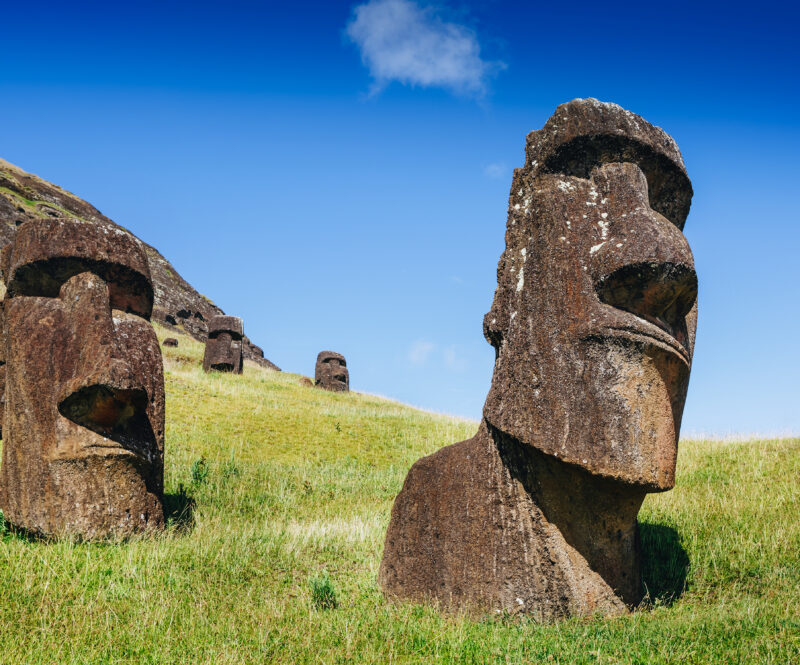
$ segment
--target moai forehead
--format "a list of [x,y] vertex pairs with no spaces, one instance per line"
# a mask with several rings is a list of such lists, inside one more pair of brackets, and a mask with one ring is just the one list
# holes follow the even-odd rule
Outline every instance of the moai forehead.
[[93,272],[109,285],[111,308],[134,313],[149,320],[153,305],[153,290],[147,258],[139,241],[126,231],[110,225],[83,222],[75,219],[37,219],[28,221],[19,227],[14,243],[6,247],[0,256],[8,297],[23,296],[57,297],[61,286],[73,276],[86,272]]
[[226,333],[230,334],[232,339],[236,340],[243,338],[243,320],[239,317],[223,315],[219,315],[211,318],[208,324],[209,337],[215,337],[222,333]]
[[317,363],[332,364],[346,367],[346,361],[344,356],[338,353],[330,351],[323,351],[318,354]]
[[664,131],[616,105],[590,99],[572,101],[559,107],[542,129],[528,134],[525,166],[515,171],[509,203],[506,246],[498,266],[498,284],[492,307],[484,320],[484,333],[498,354],[491,388],[483,411],[488,422],[496,428],[547,453],[601,475],[656,489],[667,489],[673,484],[676,447],[694,343],[697,283],[691,252],[682,231],[693,193],[677,145]]

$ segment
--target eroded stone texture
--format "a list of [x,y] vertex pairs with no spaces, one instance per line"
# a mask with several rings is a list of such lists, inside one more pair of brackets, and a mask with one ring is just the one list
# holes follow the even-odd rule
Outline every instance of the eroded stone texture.
[[693,193],[679,150],[669,135],[619,106],[591,100],[575,100],[559,107],[543,128],[528,135],[525,166],[515,171],[510,197],[505,248],[498,266],[498,285],[490,312],[484,318],[484,334],[496,350],[496,363],[480,429],[474,438],[448,447],[414,464],[393,509],[378,580],[387,595],[410,599],[434,599],[451,608],[529,613],[544,618],[599,612],[615,615],[642,598],[636,514],[646,494],[673,487],[679,430],[694,346],[697,282],[691,252],[682,231]]
[[330,351],[322,351],[318,355],[315,367],[315,385],[324,389],[337,392],[349,392],[349,372],[346,366],[346,362],[343,355]]
[[208,339],[206,342],[203,367],[206,372],[213,371],[229,372],[239,374],[243,372],[243,358],[242,349],[243,327],[241,317],[223,316],[213,317],[209,323]]
[[13,244],[2,255],[7,291],[4,303],[4,321],[7,392],[3,426],[3,457],[0,472],[0,500],[5,518],[19,527],[48,536],[74,535],[85,539],[127,534],[163,526],[164,386],[160,346],[149,320],[153,304],[153,292],[146,256],[138,240],[117,228],[73,220],[32,220],[20,226]]
[[175,338],[165,338],[162,344],[163,346],[172,347],[178,347],[179,344],[177,339]]

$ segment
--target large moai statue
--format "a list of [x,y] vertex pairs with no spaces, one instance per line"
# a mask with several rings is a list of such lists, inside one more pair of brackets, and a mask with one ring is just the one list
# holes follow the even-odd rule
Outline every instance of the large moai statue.
[[498,285],[492,306],[484,321],[484,334],[496,351],[495,368],[480,427],[474,438],[447,447],[413,464],[393,508],[378,580],[386,595],[411,600],[434,600],[451,609],[529,613],[543,619],[574,615],[622,613],[641,600],[640,555],[636,516],[646,493],[665,491],[674,486],[678,436],[690,371],[695,336],[697,281],[691,251],[682,231],[693,193],[677,144],[665,132],[617,105],[579,99],[560,106],[542,129],[528,134],[525,166],[515,171],[510,195],[505,249],[498,264]]
[[346,366],[346,361],[343,355],[330,351],[323,351],[318,354],[315,367],[315,385],[326,390],[337,392],[349,392],[349,372]]
[[7,290],[4,303],[6,382],[2,461],[0,469],[0,505],[6,520],[31,532],[48,536],[75,536],[88,539],[124,535],[163,526],[164,381],[159,343],[149,320],[153,304],[153,291],[146,255],[136,238],[112,226],[85,223],[74,219],[36,220],[20,225],[14,243],[2,253],[2,268]]
[[206,372],[213,371],[227,372],[241,374],[243,370],[243,352],[242,348],[243,328],[242,318],[231,316],[219,315],[210,319],[208,326],[208,338],[206,342],[203,364],[203,368]]

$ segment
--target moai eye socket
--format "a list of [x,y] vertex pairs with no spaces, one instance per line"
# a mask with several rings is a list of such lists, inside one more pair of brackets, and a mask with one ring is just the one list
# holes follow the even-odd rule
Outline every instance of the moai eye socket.
[[108,284],[110,305],[114,309],[135,314],[149,320],[152,312],[154,296],[147,256],[140,242],[128,232],[114,225],[84,222],[76,219],[61,219],[55,220],[35,219],[27,222],[19,228],[14,243],[0,252],[0,260],[10,298],[21,296],[48,298],[57,298],[63,285],[75,276],[85,273],[92,273]]
[[686,347],[687,341],[686,317],[696,303],[698,286],[696,271],[692,267],[682,264],[649,262],[624,266],[600,279],[594,286],[600,301],[629,312],[659,327]]
[[62,286],[74,276],[87,272],[95,274],[108,284],[110,305],[112,309],[116,309],[148,319],[152,311],[153,297],[153,289],[146,277],[127,266],[99,261],[66,257],[59,257],[21,265],[14,270],[8,285],[8,297],[34,297],[57,298]]

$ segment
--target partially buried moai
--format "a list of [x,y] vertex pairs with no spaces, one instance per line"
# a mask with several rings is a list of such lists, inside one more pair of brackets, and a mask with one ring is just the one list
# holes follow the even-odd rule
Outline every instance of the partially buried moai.
[[243,370],[243,352],[242,348],[243,328],[242,318],[231,316],[219,315],[210,319],[208,326],[208,337],[205,348],[203,367],[206,372],[213,371],[227,372],[241,374]]
[[525,166],[515,171],[510,197],[505,248],[498,265],[498,285],[491,309],[484,319],[484,334],[497,351],[494,373],[478,433],[471,439],[445,448],[414,463],[393,506],[378,583],[388,595],[411,600],[433,599],[452,609],[527,613],[543,619],[595,613],[617,614],[638,603],[642,597],[637,514],[646,493],[669,490],[674,484],[679,429],[688,383],[695,336],[697,281],[691,251],[682,231],[693,193],[679,150],[667,133],[618,106],[589,99],[561,105],[541,130],[528,134]]
[[349,392],[349,372],[346,366],[346,362],[343,355],[330,351],[323,351],[318,354],[315,369],[315,385],[324,389],[337,392]]
[[160,346],[149,320],[153,303],[153,290],[146,256],[140,243],[128,233],[110,225],[91,224],[71,219],[29,220],[19,227],[14,243],[2,251],[2,268],[7,290],[4,302],[4,354],[7,362],[2,461],[0,472],[0,502],[5,520],[36,534],[88,538],[120,536],[163,526],[164,384]]

